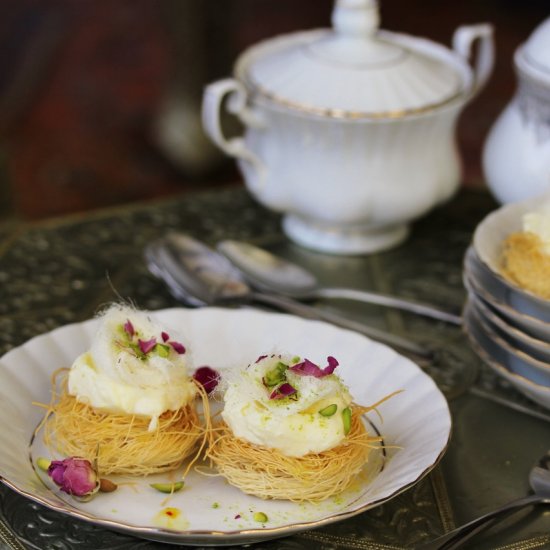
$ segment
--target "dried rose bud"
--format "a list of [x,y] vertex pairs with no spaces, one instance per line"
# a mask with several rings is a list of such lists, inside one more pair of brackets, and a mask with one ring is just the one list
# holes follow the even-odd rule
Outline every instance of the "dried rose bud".
[[207,366],[202,366],[197,369],[193,375],[193,378],[203,386],[205,390],[208,394],[214,390],[218,384],[220,378],[220,374],[215,370]]
[[71,457],[60,461],[54,459],[50,465],[47,472],[54,482],[65,492],[71,495],[79,497],[91,497],[99,488],[99,480],[96,472],[89,461],[85,459],[75,457]]

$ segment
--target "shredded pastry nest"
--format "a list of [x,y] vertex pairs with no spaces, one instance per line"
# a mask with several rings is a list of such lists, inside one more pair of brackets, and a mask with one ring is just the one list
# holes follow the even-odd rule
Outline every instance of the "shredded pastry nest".
[[232,485],[237,487],[246,493],[265,499],[284,499],[296,502],[318,502],[340,493],[349,486],[364,467],[373,448],[380,447],[381,437],[369,435],[361,418],[362,414],[371,408],[354,406],[352,412],[352,420],[350,432],[342,444],[321,453],[310,453],[302,457],[289,457],[274,449],[256,445],[234,436],[226,424],[221,422],[215,430],[215,434],[206,454],[221,475]]
[[197,461],[204,456],[227,481],[244,492],[265,499],[282,499],[298,502],[318,502],[339,494],[351,485],[358,476],[365,472],[371,451],[382,447],[382,437],[369,434],[362,419],[363,414],[375,409],[381,403],[399,392],[394,392],[368,408],[353,404],[350,432],[340,445],[320,453],[310,453],[302,457],[289,457],[274,449],[255,445],[235,437],[225,423],[221,422],[213,429],[207,393],[201,385],[197,385],[205,413],[198,415],[194,402],[176,411],[168,411],[161,416],[156,429],[149,431],[150,418],[132,415],[112,414],[99,411],[68,394],[66,377],[62,382],[60,392],[56,391],[56,379],[61,369],[52,376],[53,397],[50,405],[41,405],[46,409],[46,413],[36,432],[43,428],[45,442],[52,452],[56,451],[64,456],[77,456],[96,461],[100,475],[105,476],[113,474],[143,476],[177,469],[187,457],[192,457],[185,468],[184,477]]
[[509,235],[504,242],[502,258],[502,274],[509,280],[524,289],[544,299],[550,299],[550,255],[545,252],[542,240],[536,234],[529,232],[520,232]]
[[156,428],[149,431],[150,418],[133,415],[113,414],[99,411],[68,394],[66,380],[62,382],[60,392],[56,393],[56,372],[52,379],[53,395],[52,402],[45,406],[47,412],[37,431],[43,427],[45,444],[52,452],[56,451],[63,456],[78,456],[93,461],[97,459],[97,467],[102,477],[113,474],[139,476],[144,476],[173,470],[179,467],[187,457],[194,455],[186,469],[186,473],[202,453],[208,439],[208,433],[211,429],[207,396],[201,385],[196,384],[204,406],[204,422],[199,415],[193,402],[175,411],[168,411],[161,415]]

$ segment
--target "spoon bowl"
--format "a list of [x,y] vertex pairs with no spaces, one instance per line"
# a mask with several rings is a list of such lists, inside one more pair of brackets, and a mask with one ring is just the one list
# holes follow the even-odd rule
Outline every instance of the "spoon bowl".
[[243,276],[253,287],[298,299],[313,299],[338,298],[358,301],[398,309],[456,325],[461,326],[462,320],[460,316],[437,308],[433,306],[373,292],[346,288],[336,288],[322,287],[313,273],[300,266],[260,248],[247,243],[231,240],[225,240],[217,244],[217,249],[240,271]]
[[265,250],[245,242],[230,240],[225,240],[218,243],[217,248],[243,275],[251,284],[257,288],[271,291],[301,299],[315,298],[320,288],[319,282],[313,273],[298,265]]
[[200,242],[184,234],[171,232],[164,237],[148,245],[145,250],[145,257],[150,271],[157,276],[165,281],[173,294],[188,305],[197,306],[211,305],[225,301],[229,302],[233,301],[246,300],[251,297],[252,293],[250,288],[238,271],[230,263],[227,259]]

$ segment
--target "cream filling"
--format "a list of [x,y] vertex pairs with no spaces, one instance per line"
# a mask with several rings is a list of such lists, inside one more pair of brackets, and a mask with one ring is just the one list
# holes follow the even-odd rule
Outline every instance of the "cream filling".
[[[239,380],[231,380],[223,398],[225,402],[222,417],[235,436],[254,444],[276,449],[285,455],[297,457],[310,453],[319,453],[339,445],[346,438],[342,413],[344,409],[350,406],[352,399],[347,389],[335,374],[320,379],[309,376],[301,376],[288,372],[288,380],[298,391],[299,398],[295,401],[290,399],[276,400],[269,400],[270,390],[265,388],[262,378],[280,359],[267,358],[259,364],[253,365],[243,372]],[[336,405],[336,412],[331,416],[323,416],[318,412],[331,405]]]
[[78,357],[71,367],[68,379],[68,391],[79,401],[99,410],[110,413],[143,416],[151,418],[149,429],[154,429],[157,425],[159,416],[167,411],[175,411],[189,403],[196,393],[196,389],[187,372],[186,354],[179,354],[169,345],[164,357],[154,351],[150,352],[144,357],[140,357],[129,347],[127,338],[122,327],[129,319],[142,341],[156,338],[157,342],[162,343],[162,329],[144,313],[122,306],[113,306],[103,317],[90,349]]
[[137,386],[114,380],[97,369],[90,352],[86,352],[77,358],[69,374],[68,390],[70,394],[76,397],[78,401],[85,403],[96,409],[110,413],[144,416],[152,418],[148,429],[155,429],[160,415],[167,411],[174,411],[184,406],[193,399],[196,391],[194,384],[187,379],[174,383],[169,381],[156,386]]
[[550,207],[547,207],[546,209],[534,212],[529,212],[523,215],[522,219],[523,229],[524,232],[530,232],[538,236],[543,244],[543,249],[546,254],[550,254]]

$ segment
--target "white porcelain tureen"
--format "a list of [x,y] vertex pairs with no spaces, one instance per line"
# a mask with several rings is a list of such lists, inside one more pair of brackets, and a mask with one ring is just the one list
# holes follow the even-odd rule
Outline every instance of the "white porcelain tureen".
[[492,127],[485,144],[483,155],[484,172],[490,189],[496,198],[502,203],[521,201],[550,191],[550,16],[538,26],[526,42],[517,49],[514,56],[514,62],[519,81],[517,93]]
[[[487,80],[493,64],[492,28],[488,25],[464,26],[455,31],[452,50],[425,39],[379,30],[379,11],[375,0],[337,0],[332,16],[333,28],[296,33],[264,41],[246,50],[236,62],[235,77],[216,82],[206,87],[203,103],[203,125],[219,148],[237,158],[248,189],[260,203],[283,214],[283,230],[293,241],[310,248],[331,253],[347,254],[366,253],[394,246],[406,238],[409,223],[452,195],[458,185],[460,176],[459,159],[454,138],[454,129],[458,113]],[[245,127],[244,137],[224,137],[220,119],[223,107],[241,119]],[[468,62],[472,45],[478,39],[480,46],[474,70]]]

